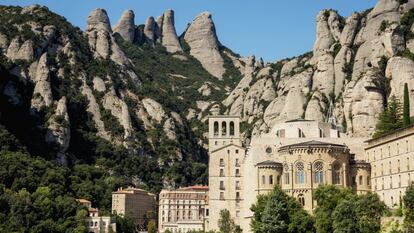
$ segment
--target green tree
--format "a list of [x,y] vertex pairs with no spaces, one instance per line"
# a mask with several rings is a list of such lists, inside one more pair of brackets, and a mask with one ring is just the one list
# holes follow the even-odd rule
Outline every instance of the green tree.
[[366,233],[379,232],[381,228],[381,217],[388,211],[386,206],[380,199],[376,193],[370,193],[357,196],[357,200],[355,204],[355,208],[357,219],[357,225],[360,233]]
[[393,96],[391,96],[387,107],[380,115],[379,120],[376,127],[376,131],[373,136],[375,138],[379,137],[389,132],[397,129],[402,128],[403,124],[402,113],[401,104],[397,97]]
[[333,233],[359,233],[358,229],[356,211],[356,204],[355,200],[350,199],[352,200],[342,200],[338,205],[333,212],[333,216],[332,214],[333,220],[332,224],[333,226]]
[[289,196],[281,190],[279,186],[275,186],[274,190],[270,194],[259,196],[257,201],[251,208],[254,214],[251,224],[252,230],[255,232],[277,232],[300,233],[308,233],[315,232],[313,219],[294,198]]
[[150,220],[148,224],[148,233],[155,233],[157,232],[156,228],[156,224],[155,220]]
[[113,216],[114,222],[116,223],[116,227],[117,233],[131,233],[135,232],[135,225],[133,220],[128,214],[124,216],[114,215]]
[[335,186],[329,185],[320,185],[315,192],[315,199],[317,202],[317,206],[315,210],[316,229],[318,233],[333,233],[333,213],[338,204],[343,200],[352,195],[352,192],[348,189],[339,188]]
[[405,127],[411,124],[410,119],[410,101],[409,96],[408,85],[406,82],[404,85],[404,93],[403,110],[403,123],[404,127]]
[[263,221],[262,217],[266,206],[269,199],[269,195],[259,195],[258,197],[257,195],[257,200],[255,204],[254,203],[250,209],[254,214],[251,222],[250,225],[253,232],[260,232],[260,231],[262,228]]
[[403,199],[404,207],[404,225],[406,229],[410,232],[414,231],[414,186],[413,184],[409,184],[411,185],[407,188],[405,195]]
[[225,209],[224,209],[220,211],[220,217],[218,221],[218,224],[220,232],[225,233],[233,233],[235,229],[235,225],[234,221],[231,217],[229,210]]

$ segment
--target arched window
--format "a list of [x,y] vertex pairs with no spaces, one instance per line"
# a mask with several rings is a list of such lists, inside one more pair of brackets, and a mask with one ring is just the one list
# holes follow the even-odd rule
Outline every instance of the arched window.
[[235,134],[234,122],[232,120],[230,123],[230,136],[234,136]]
[[316,162],[314,165],[314,172],[315,170],[314,175],[315,183],[321,184],[324,183],[324,170],[323,163],[321,162]]
[[269,178],[269,184],[272,185],[273,185],[273,175],[270,175]]
[[324,134],[322,129],[319,128],[319,136],[320,138],[324,138]]
[[191,220],[192,218],[192,216],[191,209],[188,213],[188,219]]
[[363,176],[359,176],[359,185],[363,185]]
[[263,174],[262,179],[262,184],[265,184],[265,176]]
[[280,180],[280,176],[278,174],[276,184],[279,185],[281,184]]
[[341,184],[341,168],[339,164],[335,164],[333,167],[332,176],[333,180],[332,181],[333,184],[338,185],[336,184]]
[[227,132],[227,126],[226,122],[222,122],[222,136],[226,136]]
[[305,198],[303,194],[299,194],[298,196],[298,200],[301,205],[304,206],[305,206]]
[[219,134],[219,124],[216,120],[216,122],[214,122],[214,136],[218,136]]
[[286,163],[284,166],[284,177],[285,183],[286,185],[290,184],[290,180],[289,167]]
[[305,182],[305,177],[304,164],[302,162],[298,162],[296,165],[296,183],[299,184],[304,184]]

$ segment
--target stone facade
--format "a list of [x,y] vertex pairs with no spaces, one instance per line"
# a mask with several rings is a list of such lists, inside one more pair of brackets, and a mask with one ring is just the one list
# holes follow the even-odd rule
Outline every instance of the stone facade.
[[289,121],[275,125],[268,133],[254,136],[247,146],[244,146],[240,137],[238,117],[220,116],[209,117],[209,150],[210,154],[209,167],[209,203],[210,215],[206,226],[206,230],[218,230],[217,223],[221,209],[228,209],[236,224],[241,226],[244,232],[250,232],[250,222],[253,215],[249,208],[256,202],[257,195],[269,193],[275,185],[280,185],[285,192],[294,197],[310,212],[314,210],[316,203],[313,196],[314,190],[321,184],[331,184],[351,188],[357,193],[363,193],[371,190],[370,183],[370,165],[364,161],[364,142],[367,138],[348,138],[333,124],[301,119]]
[[111,222],[111,217],[109,216],[100,216],[99,211],[98,209],[92,207],[92,203],[88,200],[84,199],[78,199],[77,201],[88,209],[88,217],[85,219],[88,230],[88,233],[103,233],[116,232],[116,224]]
[[128,188],[124,189],[120,189],[117,191],[112,193],[112,213],[120,215],[124,215],[128,214],[134,221],[138,229],[146,229],[147,226],[144,225],[145,215],[155,210],[155,195],[144,190],[135,188]]
[[366,152],[366,160],[371,164],[372,170],[371,177],[372,175],[372,191],[377,193],[381,199],[389,208],[395,208],[399,206],[407,188],[414,179],[414,125],[406,128],[395,131],[376,139],[372,139],[368,141],[368,145],[365,150]]
[[192,186],[190,187],[182,188],[175,190],[161,190],[159,197],[159,209],[158,222],[159,226],[158,229],[160,233],[162,233],[168,230],[174,233],[178,232],[183,233],[196,230],[204,230],[206,215],[208,215],[207,204],[208,186]]
[[209,207],[210,213],[209,218],[206,222],[206,230],[218,230],[219,211],[223,209],[228,209],[236,224],[240,225],[242,220],[241,215],[243,196],[243,169],[242,165],[245,158],[245,152],[240,135],[239,123],[240,119],[238,117],[224,116],[215,116],[209,118],[209,201]]

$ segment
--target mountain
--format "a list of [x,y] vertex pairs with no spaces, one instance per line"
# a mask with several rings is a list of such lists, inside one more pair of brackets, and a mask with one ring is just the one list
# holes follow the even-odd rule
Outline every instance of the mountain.
[[[301,117],[323,121],[336,121],[350,137],[369,137],[375,129],[377,120],[392,94],[402,99],[404,82],[409,84],[410,100],[414,102],[414,1],[379,0],[375,8],[343,18],[335,10],[322,10],[316,18],[317,37],[312,51],[299,56],[265,64],[262,59],[253,56],[242,57],[220,43],[211,13],[203,12],[194,18],[182,35],[177,35],[174,23],[174,10],[168,10],[158,17],[149,16],[144,24],[136,25],[134,11],[126,10],[112,29],[106,10],[97,9],[90,13],[85,32],[74,26],[64,18],[39,5],[20,7],[0,6],[0,154],[8,161],[1,170],[9,170],[13,167],[22,167],[22,173],[7,175],[1,183],[15,194],[27,186],[30,193],[35,193],[37,186],[53,187],[57,181],[42,183],[40,174],[32,175],[32,169],[66,174],[61,188],[71,197],[85,197],[93,200],[101,208],[110,210],[110,192],[120,186],[133,185],[157,192],[164,187],[174,187],[206,182],[206,164],[208,160],[206,149],[207,115],[226,114],[241,116],[243,136],[248,137],[266,132],[276,123]],[[33,175],[36,179],[27,183],[24,177]],[[46,167],[32,167],[44,163]],[[414,116],[414,105],[410,112]]]

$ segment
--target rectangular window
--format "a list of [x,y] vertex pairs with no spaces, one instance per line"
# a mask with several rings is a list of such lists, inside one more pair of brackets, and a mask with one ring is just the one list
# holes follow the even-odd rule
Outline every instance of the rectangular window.
[[236,167],[240,167],[239,159],[236,159],[235,164]]
[[220,169],[220,177],[224,177],[224,169]]
[[286,185],[290,184],[290,174],[288,173],[284,173],[285,184],[288,184]]
[[236,181],[235,184],[236,190],[240,190],[241,189],[240,182],[241,181]]
[[236,217],[239,217],[240,215],[240,211],[236,211]]
[[220,181],[220,190],[225,190],[224,183],[224,181]]
[[220,167],[224,167],[224,159],[220,159]]
[[220,192],[220,200],[224,200],[224,192]]
[[236,148],[235,153],[238,154],[239,152],[238,148],[237,150]]
[[238,169],[236,169],[235,174],[236,177],[239,177],[240,175],[240,170]]
[[240,198],[240,192],[236,192],[236,200],[239,200]]

